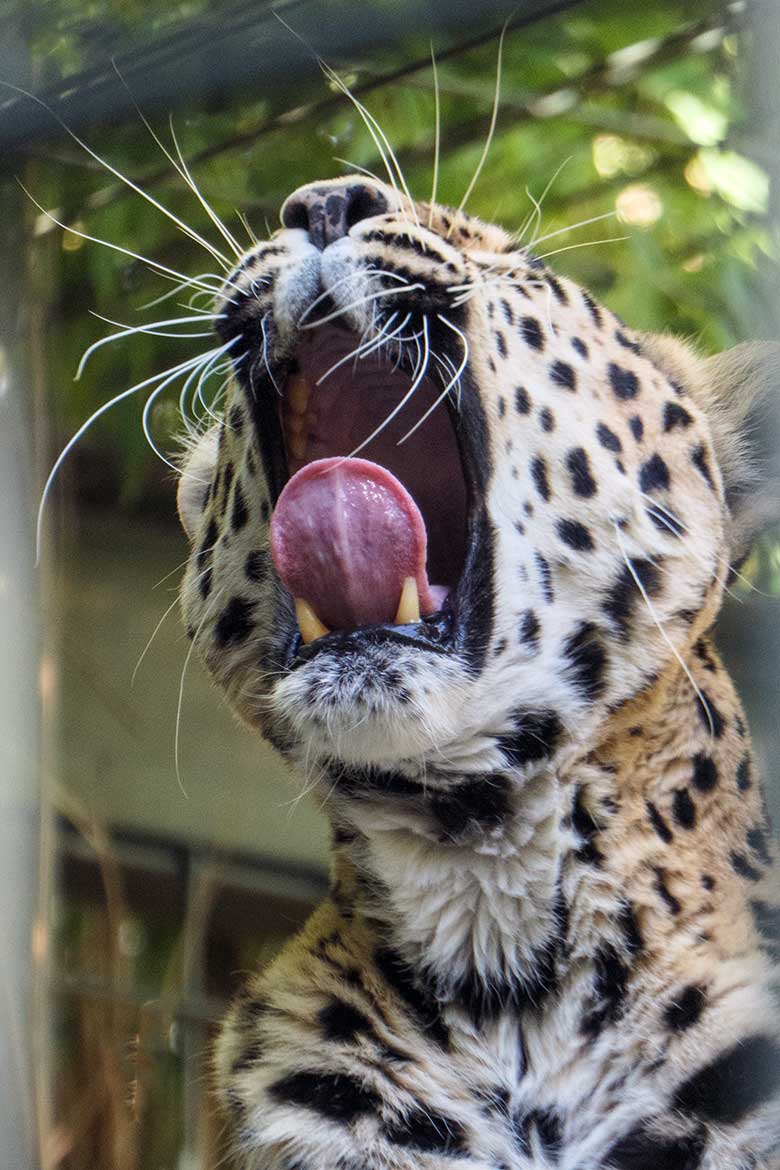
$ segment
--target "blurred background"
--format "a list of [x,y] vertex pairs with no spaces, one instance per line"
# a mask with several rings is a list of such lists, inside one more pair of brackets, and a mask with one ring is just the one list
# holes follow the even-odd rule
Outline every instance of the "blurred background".
[[[522,0],[518,2],[303,0],[172,0],[41,0],[0,7],[0,629],[6,660],[0,682],[0,904],[5,940],[0,955],[0,1159],[11,1170],[210,1170],[229,1165],[208,1088],[208,1045],[216,1022],[241,979],[297,929],[325,888],[325,825],[317,806],[303,799],[273,752],[235,723],[188,650],[174,601],[186,546],[175,521],[173,471],[148,447],[140,421],[145,394],[131,395],[91,426],[64,464],[48,502],[41,564],[34,568],[34,517],[42,484],[57,454],[90,414],[113,396],[212,344],[139,333],[98,349],[78,382],[73,380],[83,350],[115,329],[94,314],[131,327],[189,311],[187,290],[145,309],[174,286],[142,257],[188,276],[213,272],[213,261],[196,243],[69,136],[62,122],[111,165],[199,232],[219,243],[214,227],[149,130],[172,150],[171,127],[203,196],[246,244],[277,226],[279,204],[298,184],[381,163],[361,117],[323,74],[308,43],[336,69],[388,133],[413,194],[425,199],[431,184],[434,114],[431,42],[437,59],[443,125],[439,200],[458,204],[482,152],[490,120],[500,29],[510,10],[496,137],[468,209],[517,231],[543,194],[541,233],[572,227],[547,245],[553,267],[581,282],[635,328],[678,332],[712,352],[747,338],[777,337],[776,145],[777,5],[713,0]],[[776,810],[780,802],[778,692],[780,541],[772,531],[758,544],[733,588],[721,624],[721,643],[744,697]],[[170,457],[181,429],[174,385],[149,414],[153,442]],[[8,86],[30,90],[44,106]]]

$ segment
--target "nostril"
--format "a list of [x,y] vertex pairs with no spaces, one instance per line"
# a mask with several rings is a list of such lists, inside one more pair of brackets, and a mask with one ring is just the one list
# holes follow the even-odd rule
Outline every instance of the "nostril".
[[283,209],[282,218],[283,226],[289,229],[297,228],[307,231],[309,230],[309,210],[307,204],[301,200],[296,200],[288,203]]
[[361,221],[383,213],[387,210],[387,202],[382,194],[365,186],[356,186],[348,189],[346,193],[346,211],[345,218],[347,229]]

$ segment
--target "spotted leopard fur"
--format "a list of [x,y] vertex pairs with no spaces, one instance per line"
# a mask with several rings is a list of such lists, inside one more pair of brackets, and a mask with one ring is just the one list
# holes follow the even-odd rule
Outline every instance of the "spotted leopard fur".
[[[248,253],[225,286],[222,337],[243,339],[224,420],[195,445],[182,472],[179,508],[193,548],[181,595],[188,632],[236,711],[278,748],[322,799],[333,830],[331,896],[272,965],[252,979],[224,1025],[217,1052],[217,1084],[243,1165],[264,1170],[754,1170],[780,1167],[780,1039],[773,983],[780,911],[764,808],[742,709],[710,638],[730,564],[741,557],[770,506],[747,440],[773,377],[771,351],[743,349],[706,361],[675,341],[636,335],[581,289],[515,248],[504,230],[439,206],[410,208],[395,192],[352,177],[303,189],[319,220],[296,221]],[[269,557],[267,527],[282,473],[259,436],[273,424],[275,386],[289,365],[301,316],[323,290],[357,334],[377,327],[388,311],[380,297],[356,307],[370,266],[424,286],[417,309],[430,315],[433,344],[457,365],[468,342],[457,415],[472,452],[470,550],[456,599],[457,637],[448,651],[351,638],[291,670],[294,610]],[[371,213],[342,226],[344,189],[367,191]]]

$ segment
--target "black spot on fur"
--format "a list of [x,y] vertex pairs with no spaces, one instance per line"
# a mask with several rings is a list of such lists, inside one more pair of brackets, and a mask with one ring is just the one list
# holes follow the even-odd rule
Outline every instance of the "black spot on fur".
[[644,945],[634,909],[630,902],[626,901],[621,907],[618,920],[623,933],[627,949],[631,955],[636,955],[643,950]]
[[423,1109],[414,1109],[407,1111],[403,1117],[386,1125],[384,1129],[385,1135],[394,1144],[428,1153],[444,1155],[467,1154],[468,1150],[465,1131],[461,1123],[437,1113],[429,1107]]
[[568,297],[559,280],[551,272],[546,272],[544,278],[560,304],[568,304]]
[[710,874],[701,874],[701,882],[704,889],[711,893],[715,887],[715,880]]
[[553,753],[559,741],[563,729],[558,715],[552,709],[528,710],[520,708],[514,713],[513,720],[516,730],[497,736],[497,743],[510,766],[518,767],[547,758]]
[[244,419],[243,411],[238,403],[234,403],[230,410],[228,418],[228,422],[230,426],[235,433],[240,435],[243,429]]
[[599,422],[596,429],[597,438],[602,446],[614,453],[618,453],[622,451],[622,444],[619,437],[603,422]]
[[649,597],[656,597],[661,587],[661,574],[658,566],[650,561],[643,558],[631,559],[633,574],[627,565],[623,566],[615,582],[608,592],[602,606],[605,612],[618,629],[623,641],[627,640],[630,630],[630,624],[637,605],[642,603],[642,596],[637,584],[634,573]]
[[708,463],[706,450],[703,443],[694,449],[691,455],[691,459],[694,465],[705,480],[711,490],[715,491],[715,483]]
[[460,837],[469,829],[491,832],[500,828],[511,814],[509,778],[501,773],[490,773],[470,779],[448,790],[435,793],[431,801],[431,811],[442,827],[446,835],[453,839]]
[[374,953],[374,963],[384,980],[392,989],[424,1029],[427,1036],[445,1050],[449,1048],[450,1039],[448,1030],[441,1016],[439,1006],[435,999],[424,991],[414,978],[410,968],[396,951],[389,947],[381,947]]
[[536,551],[534,555],[537,568],[539,573],[541,586],[544,599],[549,604],[554,603],[554,595],[551,570],[548,561],[540,552]]
[[705,1149],[705,1135],[702,1129],[683,1137],[667,1137],[656,1134],[643,1122],[634,1127],[630,1132],[616,1142],[607,1153],[605,1165],[611,1170],[699,1170]]
[[399,772],[381,769],[371,765],[361,766],[348,766],[334,759],[327,761],[328,772],[338,791],[357,799],[362,795],[405,798],[419,796],[424,793],[424,785],[405,776]]
[[628,969],[612,945],[606,944],[598,949],[594,958],[594,996],[596,1006],[587,1013],[582,1023],[582,1031],[586,1035],[594,1039],[606,1024],[615,1021],[623,1011],[629,973]]
[[697,1023],[703,1011],[706,1001],[706,994],[703,988],[695,985],[687,985],[668,1003],[664,1011],[664,1018],[667,1028],[675,1032],[685,1031]]
[[670,485],[670,477],[667,465],[659,454],[655,453],[640,467],[639,480],[640,489],[647,493],[657,490],[667,490]]
[[590,466],[587,454],[583,447],[571,449],[567,456],[566,464],[572,479],[572,486],[575,494],[585,498],[593,496],[597,491],[597,485],[591,473]]
[[656,833],[661,840],[667,844],[672,842],[673,838],[673,834],[653,802],[646,800],[646,809],[651,823]]
[[368,1036],[373,1036],[373,1025],[367,1016],[352,1005],[342,1000],[335,998],[318,1013],[318,1021],[323,1031],[326,1040],[340,1042],[354,1042],[359,1032]]
[[233,495],[233,505],[231,517],[231,525],[234,531],[238,531],[246,525],[249,515],[245,497],[241,485],[240,480],[237,477]]
[[595,546],[591,534],[587,528],[578,521],[570,519],[560,519],[557,524],[558,534],[562,541],[575,551],[592,551]]
[[580,337],[573,337],[571,341],[572,346],[577,353],[583,358],[587,359],[589,352],[587,345]]
[[529,414],[531,406],[530,399],[527,390],[522,386],[518,386],[515,390],[515,408],[518,413],[526,415]]
[[715,738],[721,738],[725,727],[725,720],[707,692],[701,687],[701,695],[704,701],[697,694],[696,699],[696,707],[700,718],[708,733],[714,734]]
[[349,1124],[362,1116],[376,1112],[381,1102],[377,1093],[367,1085],[351,1075],[339,1072],[301,1071],[292,1073],[269,1086],[267,1092],[271,1099],[283,1105],[292,1105],[311,1110],[330,1120]]
[[503,315],[506,322],[510,327],[514,325],[514,314],[511,306],[505,298],[501,298],[500,302]]
[[552,432],[555,428],[555,419],[552,411],[548,407],[543,407],[540,412],[539,417],[542,428],[546,433]]
[[587,864],[599,865],[603,859],[603,855],[598,848],[595,841],[599,831],[599,826],[592,813],[585,802],[585,794],[582,786],[578,786],[576,791],[571,814],[572,825],[579,837],[581,842],[576,851],[577,858]]
[[666,876],[664,871],[659,867],[655,867],[655,888],[671,913],[676,916],[680,913],[682,907],[678,899],[671,893],[666,884]]
[[508,350],[504,334],[499,330],[495,330],[495,340],[498,351],[502,359],[506,359]]
[[599,306],[587,291],[582,290],[582,298],[589,310],[595,325],[601,329],[603,319],[601,311]]
[[519,1149],[522,1153],[531,1154],[531,1132],[535,1130],[539,1141],[547,1157],[556,1160],[562,1143],[563,1129],[560,1117],[553,1110],[535,1110],[523,1116],[515,1116],[512,1120],[512,1132]]
[[780,906],[776,906],[759,899],[752,899],[750,904],[756,928],[771,956],[776,962],[780,961]]
[[698,752],[693,759],[693,767],[692,782],[699,791],[706,792],[713,790],[718,782],[718,771],[714,760],[709,756]]
[[545,339],[540,324],[536,318],[529,316],[524,316],[521,322],[521,329],[524,340],[530,346],[541,352],[545,347]]
[[765,832],[760,827],[753,827],[746,832],[746,841],[748,846],[755,854],[764,865],[769,866],[772,861],[767,839]]
[[521,620],[519,632],[519,641],[523,643],[534,651],[538,651],[539,643],[540,622],[536,614],[532,609],[526,610]]
[[215,640],[220,648],[239,643],[245,640],[252,628],[251,616],[253,607],[251,603],[239,597],[233,597],[222,612],[215,626]]
[[636,354],[640,354],[641,351],[638,343],[630,339],[621,329],[617,329],[614,336],[620,345]]
[[576,375],[572,366],[565,362],[559,360],[554,362],[550,368],[550,375],[552,380],[555,384],[572,392],[576,391],[577,383]]
[[549,501],[551,495],[547,473],[546,463],[542,457],[538,456],[532,460],[530,470],[537,492],[543,500]]
[[736,777],[737,788],[741,791],[747,791],[752,785],[750,758],[747,755],[742,758],[737,768]]
[[245,574],[249,580],[259,583],[263,581],[267,576],[269,567],[268,554],[261,550],[254,550],[247,555],[244,568]]
[[663,430],[667,433],[676,427],[686,428],[692,424],[693,419],[689,412],[677,402],[670,400],[665,404],[663,416]]
[[642,418],[638,415],[633,415],[628,422],[634,439],[638,442],[642,439],[644,432],[644,424]]
[[673,1098],[674,1108],[712,1123],[723,1125],[734,1124],[768,1100],[780,1085],[780,1047],[774,1039],[764,1035],[755,1035],[739,1042],[721,1054],[694,1074],[679,1087]]
[[639,391],[639,383],[637,377],[633,372],[614,363],[610,363],[608,369],[611,386],[614,393],[620,400],[634,399]]
[[651,504],[646,507],[646,513],[650,519],[660,531],[666,535],[680,538],[683,534],[685,530],[683,525],[674,515],[669,513],[666,509],[656,505]]
[[762,876],[761,872],[752,865],[742,852],[732,851],[730,855],[730,862],[732,867],[737,874],[747,880],[754,882],[760,881]]
[[686,787],[675,790],[672,805],[672,811],[675,822],[681,827],[687,830],[693,829],[696,822],[696,807]]
[[269,502],[266,500],[262,500],[260,509],[261,519],[263,523],[267,523],[270,517],[271,510]]
[[564,655],[567,660],[567,672],[582,696],[590,701],[595,701],[603,694],[605,687],[604,677],[607,661],[607,654],[601,639],[601,631],[595,623],[583,622],[567,639],[563,648]]

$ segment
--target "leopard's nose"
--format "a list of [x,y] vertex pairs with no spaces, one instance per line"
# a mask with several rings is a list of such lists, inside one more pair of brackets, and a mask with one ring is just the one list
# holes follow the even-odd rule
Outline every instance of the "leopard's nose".
[[286,200],[281,209],[281,220],[284,227],[302,229],[308,232],[312,244],[320,250],[348,234],[351,227],[359,221],[383,214],[388,210],[388,202],[381,190],[369,183],[346,180],[341,183],[326,186],[317,184],[301,187]]

